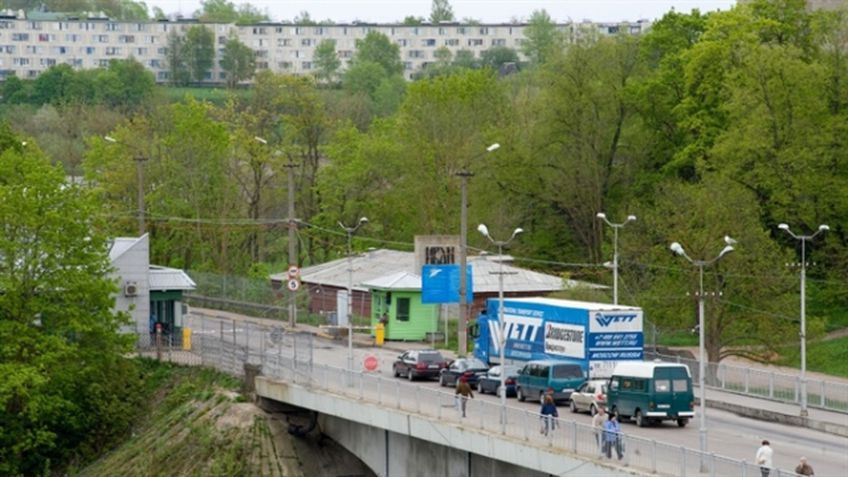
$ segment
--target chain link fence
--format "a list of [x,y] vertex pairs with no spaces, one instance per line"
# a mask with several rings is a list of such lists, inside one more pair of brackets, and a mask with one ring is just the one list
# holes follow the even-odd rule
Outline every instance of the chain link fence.
[[[361,371],[352,371],[315,361],[316,340],[311,334],[292,332],[282,327],[220,317],[194,312],[187,317],[187,327],[191,328],[190,338],[178,343],[164,336],[138,336],[138,353],[143,356],[186,365],[206,366],[251,381],[253,372],[308,387],[325,390],[345,398],[374,403],[386,408],[415,414],[521,440],[535,446],[563,449],[575,455],[593,459],[608,459],[602,455],[604,439],[609,441],[612,461],[636,469],[664,475],[681,476],[759,476],[761,468],[750,463],[636,436],[604,434],[588,425],[561,418],[548,422],[548,433],[542,416],[536,412],[509,406],[504,410],[499,403],[482,400],[472,400],[467,403],[468,418],[462,418],[454,392],[426,387]],[[772,476],[796,476],[794,472],[772,468]],[[619,447],[622,452],[620,460],[617,454]]]
[[[707,387],[749,396],[789,403],[800,404],[801,379],[799,375],[790,374],[749,367],[737,366],[720,363],[709,363],[706,367],[705,383]],[[809,406],[848,414],[848,384],[818,379],[806,379]],[[645,351],[645,359],[657,359],[685,364],[690,368],[694,384],[699,383],[699,368],[697,360],[676,356],[666,355]]]

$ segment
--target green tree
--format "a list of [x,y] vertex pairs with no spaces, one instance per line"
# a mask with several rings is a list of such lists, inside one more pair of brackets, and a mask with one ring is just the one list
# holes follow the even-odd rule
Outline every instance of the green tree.
[[455,53],[453,61],[453,66],[460,68],[472,69],[477,68],[480,66],[478,61],[473,51],[464,49],[460,49]]
[[418,17],[410,15],[405,17],[402,22],[403,25],[410,26],[417,26],[422,24],[427,20],[423,17],[419,16]]
[[293,23],[297,25],[310,26],[314,26],[318,23],[310,17],[309,11],[302,11],[294,18]]
[[224,49],[221,61],[221,66],[227,77],[227,85],[231,88],[235,87],[239,82],[247,80],[253,77],[256,68],[255,53],[252,49],[243,43],[236,36],[231,36],[226,43]]
[[7,125],[0,127],[0,221],[4,228],[0,243],[0,359],[0,421],[0,475],[42,475],[62,468],[72,456],[84,461],[113,444],[115,437],[127,431],[138,403],[134,395],[140,390],[132,362],[123,356],[130,351],[132,337],[118,334],[119,327],[127,321],[127,316],[112,311],[117,286],[108,276],[110,268],[106,238],[100,232],[99,205],[87,190],[66,183],[62,168],[52,166],[33,143],[23,147],[21,139],[14,136]]
[[338,57],[335,46],[335,40],[327,39],[323,39],[318,45],[315,50],[313,60],[317,69],[316,76],[322,81],[330,83],[335,80],[339,69],[341,65],[341,61]]
[[524,40],[521,45],[523,54],[529,59],[532,64],[537,65],[544,64],[562,45],[562,39],[556,30],[556,25],[546,10],[542,9],[533,12],[524,31]]
[[169,80],[172,85],[185,85],[190,81],[191,75],[190,67],[186,60],[185,43],[185,38],[179,34],[176,30],[171,30],[167,37],[166,55],[165,60],[168,68]]
[[376,31],[369,31],[365,38],[360,40],[356,39],[356,51],[353,58],[352,63],[354,65],[361,62],[372,62],[382,66],[386,76],[390,76],[396,74],[402,74],[403,70],[403,65],[400,58],[400,47],[394,43],[385,35]]
[[214,63],[215,54],[214,41],[215,41],[214,34],[209,28],[201,25],[195,25],[190,28],[186,34],[183,46],[183,55],[192,79],[197,82],[205,81]]
[[510,63],[518,64],[519,60],[518,54],[514,49],[503,46],[496,46],[482,52],[480,61],[482,65],[498,70],[503,64]]
[[137,60],[131,58],[126,60],[111,60],[108,69],[99,70],[95,82],[95,95],[99,102],[113,107],[129,111],[147,106],[155,91],[155,80],[152,72],[148,70]]
[[432,2],[430,18],[430,22],[437,24],[443,21],[454,21],[455,19],[453,11],[451,6],[449,0],[433,0]]

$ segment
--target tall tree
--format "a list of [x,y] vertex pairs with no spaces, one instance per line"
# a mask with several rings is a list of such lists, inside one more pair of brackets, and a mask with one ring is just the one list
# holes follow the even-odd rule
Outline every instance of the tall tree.
[[256,69],[255,53],[252,49],[243,43],[235,36],[231,36],[226,43],[224,49],[221,61],[221,67],[226,74],[228,87],[233,88],[240,82],[252,78]]
[[191,77],[191,71],[185,56],[185,38],[180,35],[176,30],[171,30],[168,35],[167,39],[166,56],[165,60],[168,68],[169,80],[172,85],[184,85],[188,83]]
[[190,28],[186,34],[183,47],[184,57],[192,79],[197,82],[205,81],[209,72],[214,64],[215,53],[214,42],[215,41],[214,34],[210,29],[202,25],[195,25]]
[[335,40],[329,39],[324,39],[318,45],[315,50],[313,60],[317,68],[316,76],[323,82],[331,83],[336,79],[341,62],[336,51]]
[[386,76],[390,76],[396,74],[402,74],[403,70],[403,65],[400,58],[400,47],[385,35],[379,32],[373,30],[368,32],[365,38],[356,40],[356,51],[354,55],[352,63],[371,62],[378,64],[383,68]]
[[527,58],[535,65],[540,65],[545,63],[562,45],[562,38],[557,32],[555,24],[546,10],[542,9],[533,12],[524,31],[524,40],[522,43],[522,51]]
[[430,21],[435,24],[444,21],[454,21],[455,19],[452,7],[451,6],[449,0],[433,0],[431,8]]

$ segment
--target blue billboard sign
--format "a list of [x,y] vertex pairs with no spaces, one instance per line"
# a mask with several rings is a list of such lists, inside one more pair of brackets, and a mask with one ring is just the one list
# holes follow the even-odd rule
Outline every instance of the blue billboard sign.
[[[459,290],[460,274],[458,265],[423,265],[422,270],[422,303],[427,304],[446,304],[459,303]],[[473,301],[473,294],[472,271],[471,265],[466,265],[466,295],[468,304]]]

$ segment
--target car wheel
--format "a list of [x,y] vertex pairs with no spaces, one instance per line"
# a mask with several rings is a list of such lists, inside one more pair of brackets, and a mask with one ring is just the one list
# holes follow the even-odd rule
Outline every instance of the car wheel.
[[400,375],[399,371],[398,370],[397,366],[394,366],[393,369],[393,373],[395,378],[399,377]]
[[525,396],[523,391],[522,388],[519,387],[517,390],[517,397],[519,401],[523,402],[526,400],[526,396]]
[[578,410],[577,406],[572,397],[572,399],[570,403],[570,408],[572,413],[577,413],[578,411]]
[[593,404],[591,404],[589,410],[590,415],[593,417],[597,414],[597,409],[595,405]]
[[677,423],[680,428],[685,427],[688,423],[689,419],[687,418],[681,418],[677,420]]
[[641,410],[636,410],[634,418],[635,418],[636,425],[639,427],[646,427],[647,425],[647,421],[643,416]]
[[414,380],[414,374],[412,370],[410,369],[407,374],[407,377],[410,382]]
[[446,379],[444,374],[442,374],[441,376],[440,374],[439,382],[440,386],[445,387],[447,386]]

